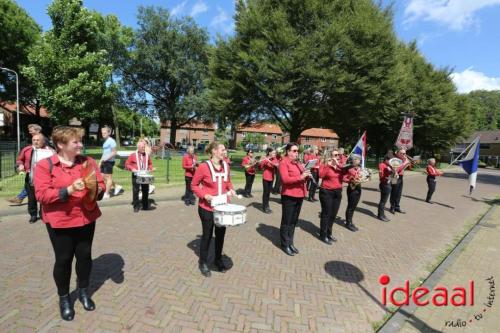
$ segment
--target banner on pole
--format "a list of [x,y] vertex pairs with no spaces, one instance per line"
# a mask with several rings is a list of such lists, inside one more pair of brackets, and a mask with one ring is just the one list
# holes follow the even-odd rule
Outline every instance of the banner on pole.
[[398,149],[402,149],[409,150],[413,147],[413,117],[406,115],[405,116],[405,117],[395,145]]

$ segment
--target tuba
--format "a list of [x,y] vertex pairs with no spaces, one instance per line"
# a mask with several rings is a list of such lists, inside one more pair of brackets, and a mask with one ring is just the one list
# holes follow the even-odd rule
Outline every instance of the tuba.
[[359,178],[353,178],[350,183],[351,189],[355,189],[356,187],[362,183],[370,181],[372,176],[372,172],[370,169],[366,168],[362,168],[360,171],[360,175]]
[[403,163],[403,161],[401,159],[397,158],[392,158],[389,160],[389,164],[393,170],[392,169],[392,173],[390,177],[391,184],[397,184],[397,183],[399,176],[397,172],[397,170]]

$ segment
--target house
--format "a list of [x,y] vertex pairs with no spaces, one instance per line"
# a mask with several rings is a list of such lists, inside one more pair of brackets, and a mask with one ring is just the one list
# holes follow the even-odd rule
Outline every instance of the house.
[[274,147],[281,146],[282,144],[283,133],[281,129],[278,125],[270,123],[252,123],[254,124],[246,125],[240,124],[236,130],[236,146],[238,146],[243,142],[247,142],[248,137],[252,135],[262,135],[264,139],[264,144],[268,146]]
[[[40,109],[38,115],[35,107],[31,105],[21,105],[19,112],[21,134],[21,138],[24,139],[27,135],[27,126],[33,123],[41,125],[45,134],[49,134],[51,125],[47,109],[42,107]],[[0,137],[7,139],[14,139],[17,135],[17,111],[16,102],[0,101]]]
[[198,121],[194,120],[190,122],[177,128],[175,142],[173,143],[170,142],[170,121],[162,122],[160,132],[160,140],[162,144],[169,143],[173,144],[177,147],[185,147],[189,145],[197,146],[199,144],[206,144],[215,140],[216,125],[212,123],[205,123]]
[[331,149],[338,148],[339,144],[339,137],[334,131],[330,129],[318,128],[310,128],[302,132],[299,138],[298,143],[305,148],[307,148],[315,146],[323,150],[327,149]]
[[480,137],[480,160],[488,164],[499,166],[500,164],[500,130],[491,130],[487,131],[477,131],[473,133],[470,137],[464,140],[451,149],[450,154],[451,161],[460,155],[463,151],[463,150],[467,148],[474,139],[478,136]]

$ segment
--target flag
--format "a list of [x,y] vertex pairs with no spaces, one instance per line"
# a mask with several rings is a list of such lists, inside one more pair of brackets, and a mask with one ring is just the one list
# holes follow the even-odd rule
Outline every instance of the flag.
[[477,172],[478,168],[479,161],[480,145],[480,140],[479,135],[471,144],[468,152],[465,158],[458,161],[463,168],[465,172],[469,175],[469,186],[470,184],[469,190],[471,194],[476,185]]
[[351,153],[352,154],[356,154],[361,156],[361,165],[363,169],[365,168],[365,164],[366,150],[367,152],[366,145],[366,131],[365,131],[358,141],[353,150]]
[[404,149],[408,151],[409,150],[413,147],[413,119],[410,115],[405,115],[398,137],[396,141],[395,146],[399,149]]

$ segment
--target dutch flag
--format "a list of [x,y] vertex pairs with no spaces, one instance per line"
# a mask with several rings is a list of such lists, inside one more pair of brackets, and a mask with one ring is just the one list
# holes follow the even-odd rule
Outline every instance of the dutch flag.
[[365,131],[358,141],[353,150],[351,153],[352,154],[356,154],[361,156],[361,165],[364,170],[365,166],[365,159],[367,150],[366,145],[366,131]]
[[468,152],[465,158],[458,161],[465,171],[469,176],[469,182],[470,186],[469,190],[471,194],[476,185],[477,172],[478,168],[479,161],[480,147],[480,139],[478,136],[471,144]]

